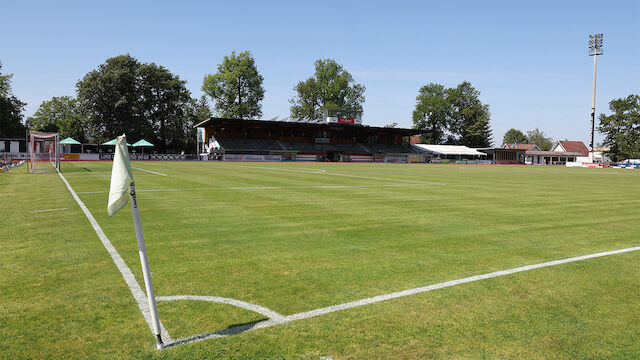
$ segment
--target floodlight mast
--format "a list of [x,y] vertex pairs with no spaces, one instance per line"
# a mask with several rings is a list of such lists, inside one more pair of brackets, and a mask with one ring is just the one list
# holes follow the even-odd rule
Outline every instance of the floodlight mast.
[[602,48],[603,42],[603,33],[593,34],[589,35],[589,56],[593,56],[594,60],[593,73],[593,87],[592,96],[591,119],[591,129],[590,152],[589,156],[590,162],[594,161],[593,151],[594,153],[594,142],[595,120],[595,105],[596,83],[597,56],[603,54]]

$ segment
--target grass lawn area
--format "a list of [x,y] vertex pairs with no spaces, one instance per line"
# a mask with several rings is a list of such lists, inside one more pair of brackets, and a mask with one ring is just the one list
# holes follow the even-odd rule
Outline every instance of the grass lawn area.
[[[640,170],[522,166],[314,163],[133,162],[134,176],[156,296],[193,295],[233,298],[262,306],[285,316],[388,293],[521,266],[611,250],[640,246]],[[23,166],[0,175],[0,358],[232,358],[317,359],[323,355],[339,359],[384,358],[505,358],[599,358],[640,359],[640,251],[591,259],[451,287],[224,337],[159,350],[123,278],[58,173],[28,174]],[[144,287],[131,215],[128,207],[109,219],[106,212],[111,162],[63,162],[61,171],[135,275],[139,284]],[[173,340],[267,319],[262,315],[229,305],[197,301],[159,301],[159,316]]]

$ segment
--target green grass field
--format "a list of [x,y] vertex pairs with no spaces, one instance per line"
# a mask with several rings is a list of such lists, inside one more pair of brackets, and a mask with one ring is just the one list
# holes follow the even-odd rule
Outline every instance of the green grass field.
[[[518,166],[304,163],[133,162],[134,174],[156,296],[189,295],[216,296],[247,301],[286,315],[489,272],[599,252],[640,246],[640,172],[632,170]],[[589,259],[445,288],[219,338],[157,350],[154,339],[125,281],[60,177],[54,173],[28,175],[22,166],[0,176],[0,358],[233,358],[316,359],[328,355],[335,359],[390,358],[531,358],[640,359],[640,251]],[[143,281],[129,207],[109,219],[106,212],[111,162],[75,162],[63,164],[62,172],[142,285]],[[197,301],[158,302],[159,317],[174,340],[266,319],[263,315],[228,305]]]

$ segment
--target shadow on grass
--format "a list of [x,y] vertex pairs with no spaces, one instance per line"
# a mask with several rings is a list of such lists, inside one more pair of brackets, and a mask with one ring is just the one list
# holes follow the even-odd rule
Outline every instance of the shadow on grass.
[[220,337],[238,334],[245,332],[252,329],[257,325],[265,321],[267,321],[270,319],[265,318],[263,319],[251,322],[238,324],[233,324],[225,329],[213,332],[209,332],[181,339],[176,340],[170,343],[165,344],[163,348],[167,348],[185,344],[205,339],[215,337]]

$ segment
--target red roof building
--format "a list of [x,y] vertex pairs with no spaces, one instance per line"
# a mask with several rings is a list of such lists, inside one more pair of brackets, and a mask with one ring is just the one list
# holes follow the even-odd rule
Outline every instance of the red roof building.
[[586,146],[582,141],[559,141],[553,149],[553,151],[559,151],[576,153],[580,153],[584,157],[589,156],[589,150]]

